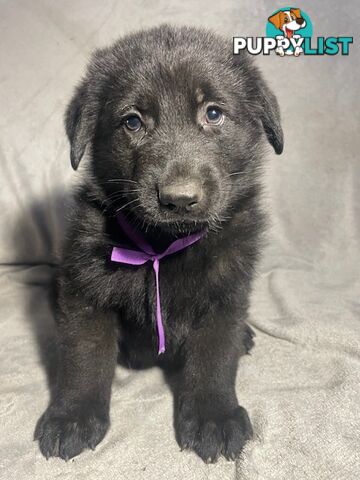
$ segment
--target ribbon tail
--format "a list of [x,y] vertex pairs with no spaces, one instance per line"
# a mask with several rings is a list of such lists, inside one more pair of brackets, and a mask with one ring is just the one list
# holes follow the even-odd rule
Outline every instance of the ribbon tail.
[[153,268],[155,273],[156,287],[156,318],[158,335],[159,343],[158,355],[159,355],[165,352],[165,336],[163,324],[162,319],[161,308],[160,297],[159,274],[159,259],[155,258],[153,262]]
[[113,247],[111,258],[111,261],[115,262],[128,264],[133,265],[142,265],[152,258],[149,255],[143,252],[135,251],[120,247]]

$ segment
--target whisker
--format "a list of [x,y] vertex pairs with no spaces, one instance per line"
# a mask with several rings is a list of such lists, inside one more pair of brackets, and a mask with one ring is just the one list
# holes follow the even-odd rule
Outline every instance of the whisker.
[[112,205],[118,200],[120,200],[125,197],[126,198],[128,193],[136,193],[140,191],[139,189],[132,189],[134,190],[130,190],[122,191],[124,190],[114,192],[110,194],[101,202],[101,206],[107,204],[108,207]]
[[231,177],[232,176],[241,175],[245,175],[246,173],[247,172],[239,171],[238,172],[234,172],[230,174],[225,176],[225,178]]
[[126,182],[131,183],[138,184],[138,182],[133,180],[127,179],[123,179],[119,178],[121,179],[110,179],[105,182],[108,183],[117,183]]
[[122,210],[131,204],[137,201],[141,201],[139,200],[141,199],[137,198],[135,199],[134,199],[128,202],[118,209],[117,208],[116,213],[120,212]]
[[141,190],[137,189],[134,189],[130,190],[121,190],[114,192],[113,192],[108,195],[107,194],[107,198],[111,198],[118,195],[121,196],[125,196],[126,194],[135,193],[139,192]]

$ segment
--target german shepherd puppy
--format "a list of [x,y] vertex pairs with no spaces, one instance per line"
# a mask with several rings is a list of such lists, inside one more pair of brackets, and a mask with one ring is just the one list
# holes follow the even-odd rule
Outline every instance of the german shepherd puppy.
[[[233,55],[231,42],[200,28],[162,26],[130,35],[94,53],[85,76],[77,88],[66,112],[66,130],[71,146],[71,165],[76,170],[86,150],[88,165],[82,186],[75,194],[75,206],[57,277],[57,327],[59,347],[59,368],[56,386],[49,406],[37,424],[35,436],[44,455],[69,459],[99,444],[109,427],[109,407],[112,381],[118,357],[128,365],[137,368],[156,365],[162,368],[173,386],[175,433],[180,447],[192,449],[206,462],[216,461],[220,455],[234,460],[253,433],[246,409],[238,405],[235,382],[239,356],[251,349],[253,332],[246,324],[251,284],[265,221],[259,203],[261,169],[265,138],[279,155],[283,150],[283,138],[277,102],[248,54]],[[128,229],[142,236],[155,253],[163,252],[175,241],[197,234],[197,242],[162,258],[158,280],[152,268],[155,257],[136,265],[112,261],[113,247],[126,248],[138,256],[145,255]],[[165,352],[158,353],[159,314],[166,337]]]

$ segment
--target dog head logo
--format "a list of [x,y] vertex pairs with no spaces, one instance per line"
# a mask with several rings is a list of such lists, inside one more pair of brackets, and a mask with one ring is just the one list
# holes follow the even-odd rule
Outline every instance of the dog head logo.
[[298,8],[286,7],[275,12],[268,18],[267,35],[276,38],[279,42],[279,46],[275,51],[279,56],[290,55],[299,56],[303,51],[302,45],[303,37],[311,37],[312,32],[312,28],[310,20],[306,14]]
[[272,23],[278,30],[282,31],[287,38],[291,38],[294,34],[294,33],[306,26],[306,21],[301,15],[301,9],[293,8],[287,11],[280,11],[268,18],[268,21]]

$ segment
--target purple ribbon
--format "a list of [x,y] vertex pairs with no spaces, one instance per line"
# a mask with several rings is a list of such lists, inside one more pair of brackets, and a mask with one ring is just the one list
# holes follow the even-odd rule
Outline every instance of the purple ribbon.
[[141,250],[139,251],[132,250],[121,247],[113,247],[111,257],[111,261],[116,262],[133,265],[142,265],[149,261],[153,261],[153,269],[155,273],[156,291],[156,318],[159,343],[158,355],[165,353],[165,334],[162,320],[160,296],[159,275],[160,260],[165,257],[173,254],[186,248],[199,240],[205,233],[200,232],[175,240],[164,252],[157,254],[139,231],[133,228],[123,215],[119,213],[117,216],[117,220],[126,236]]

